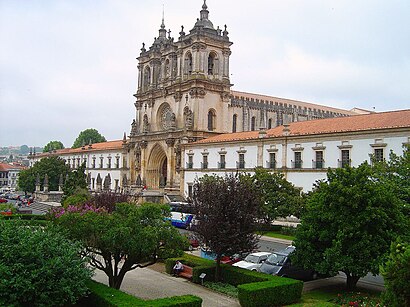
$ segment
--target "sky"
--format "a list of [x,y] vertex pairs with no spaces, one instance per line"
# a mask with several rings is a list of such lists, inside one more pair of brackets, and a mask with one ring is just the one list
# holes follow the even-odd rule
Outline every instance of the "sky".
[[[123,133],[129,133],[132,120],[135,116],[134,96],[137,84],[137,60],[143,41],[148,48],[158,35],[164,7],[165,26],[176,40],[183,24],[187,33],[193,26],[203,5],[203,0],[149,0],[0,0],[0,146],[18,145],[43,146],[52,140],[61,140],[66,147],[71,147],[79,132],[88,128],[95,128],[109,140],[122,139]],[[410,108],[410,0],[259,0],[249,1],[227,0],[208,0],[209,19],[221,29],[226,24],[231,42],[230,78],[234,90],[299,100],[346,109],[357,107],[377,111],[384,111]]]

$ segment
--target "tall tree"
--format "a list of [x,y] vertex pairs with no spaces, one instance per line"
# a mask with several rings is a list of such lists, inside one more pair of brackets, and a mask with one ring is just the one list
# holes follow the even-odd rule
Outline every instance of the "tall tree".
[[65,148],[62,142],[60,141],[51,141],[45,145],[43,149],[43,152],[49,152],[55,150],[63,149]]
[[186,241],[170,223],[164,219],[165,214],[169,214],[169,207],[150,204],[139,205],[123,203],[115,205],[115,210],[110,213],[102,207],[98,207],[88,204],[54,212],[54,221],[65,230],[70,238],[81,241],[85,247],[82,254],[90,259],[90,266],[103,271],[108,277],[110,287],[119,289],[126,273],[131,270],[148,266],[153,264],[160,259],[180,255]]
[[261,168],[256,168],[253,176],[252,177],[257,188],[261,196],[261,202],[263,210],[265,213],[264,217],[269,222],[279,217],[285,217],[292,215],[300,217],[304,207],[304,196],[301,192],[301,189],[296,187],[286,179],[282,173],[270,172],[268,170]]
[[31,193],[34,192],[37,175],[39,176],[41,185],[43,185],[45,176],[47,173],[49,184],[49,190],[54,191],[58,190],[60,176],[62,175],[65,179],[66,174],[68,174],[70,170],[68,166],[66,165],[64,160],[58,157],[47,157],[40,160],[34,164],[30,169],[24,170],[19,173],[18,185],[20,190]]
[[205,176],[195,181],[193,188],[193,203],[196,219],[200,222],[195,229],[201,243],[206,248],[216,254],[216,279],[219,280],[220,276],[220,263],[222,255],[231,255],[236,253],[253,251],[257,247],[258,237],[254,234],[256,222],[259,215],[259,196],[257,192],[250,176],[244,175],[227,175],[226,177],[210,176]]
[[314,269],[321,273],[335,274],[339,271],[345,272],[347,279],[347,289],[354,289],[360,277],[364,277],[369,272],[377,274],[391,242],[395,237],[404,233],[406,222],[400,207],[400,202],[395,193],[395,188],[390,184],[377,179],[373,170],[367,163],[363,164],[356,168],[347,167],[328,171],[327,180],[318,183],[315,190],[308,198],[306,206],[306,211],[302,216],[294,242],[296,249],[294,256],[294,261],[307,268]]
[[72,147],[73,148],[78,148],[84,145],[89,144],[89,142],[94,143],[106,142],[106,141],[105,137],[100,134],[96,129],[89,128],[80,132],[79,136],[76,139]]
[[20,148],[20,153],[24,155],[28,154],[30,150],[28,146],[26,145],[22,145]]

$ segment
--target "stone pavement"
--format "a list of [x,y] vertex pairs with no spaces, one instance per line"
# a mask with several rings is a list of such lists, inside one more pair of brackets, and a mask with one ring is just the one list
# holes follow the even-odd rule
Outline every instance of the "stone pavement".
[[[240,305],[237,299],[236,299],[217,293],[199,285],[193,283],[183,278],[174,277],[164,273],[159,272],[149,268],[137,268],[137,269],[127,272],[121,286],[121,290],[128,293],[143,299],[152,299],[191,294],[201,297],[203,300],[202,306],[208,307],[225,306],[239,307]],[[102,283],[108,284],[108,278],[101,270],[95,270],[96,274],[93,279]]]

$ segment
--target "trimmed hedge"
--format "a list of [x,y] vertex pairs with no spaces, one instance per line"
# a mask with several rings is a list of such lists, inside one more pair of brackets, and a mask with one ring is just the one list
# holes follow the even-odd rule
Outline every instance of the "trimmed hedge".
[[275,276],[271,276],[269,281],[244,284],[238,286],[238,296],[241,306],[245,307],[274,306],[280,306],[294,303],[300,300],[303,287],[303,282],[301,281]]
[[222,277],[223,281],[232,285],[237,286],[243,284],[266,281],[270,280],[272,276],[262,273],[248,270],[228,265],[224,265],[222,271]]
[[78,302],[76,306],[81,307],[120,307],[143,306],[162,307],[166,306],[195,307],[200,307],[202,303],[202,299],[198,297],[191,295],[178,296],[153,300],[144,300],[105,285],[91,280],[88,285],[90,291],[89,295]]

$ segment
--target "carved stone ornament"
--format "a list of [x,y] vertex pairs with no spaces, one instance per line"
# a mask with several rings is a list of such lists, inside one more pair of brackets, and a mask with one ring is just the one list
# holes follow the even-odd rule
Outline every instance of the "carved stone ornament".
[[177,102],[181,101],[181,100],[183,96],[183,95],[182,93],[178,91],[179,92],[175,92],[174,97],[175,101]]
[[190,96],[194,98],[204,98],[204,97],[206,93],[206,91],[202,88],[192,88],[189,92]]
[[188,131],[189,130],[193,129],[193,112],[187,107],[184,108],[185,127]]
[[224,101],[229,101],[231,97],[231,95],[227,92],[222,92],[220,95],[221,99]]
[[169,105],[166,104],[162,109],[161,112],[160,117],[161,125],[163,129],[163,130],[167,130],[171,128],[175,128],[176,126],[176,118],[175,113],[173,113]]
[[167,138],[166,141],[166,145],[167,143],[168,147],[170,147],[174,146],[175,142],[175,139],[171,138]]
[[143,120],[143,132],[149,132],[149,126],[150,126],[148,121],[148,117],[145,113]]
[[174,153],[175,151],[176,165],[176,170],[179,171],[181,167],[181,148],[179,144],[176,147],[175,145]]
[[140,142],[140,148],[142,149],[146,149],[148,144],[149,143],[145,140],[144,140]]
[[135,120],[136,119],[134,119],[131,125],[131,129],[130,136],[134,136],[138,133],[138,129],[137,124]]

